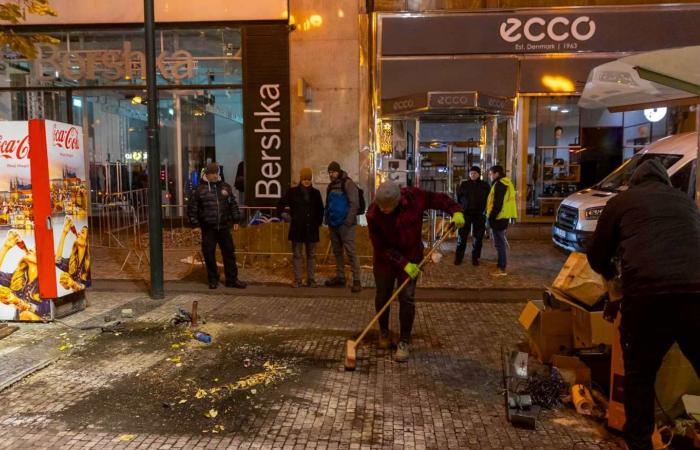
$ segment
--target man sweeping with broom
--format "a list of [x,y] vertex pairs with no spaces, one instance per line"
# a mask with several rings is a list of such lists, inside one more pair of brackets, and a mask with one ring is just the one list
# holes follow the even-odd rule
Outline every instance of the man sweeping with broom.
[[[444,194],[424,191],[413,187],[401,188],[393,182],[385,182],[379,186],[375,198],[366,215],[369,228],[369,234],[374,250],[373,264],[376,287],[375,307],[378,313],[391,297],[394,290],[408,277],[412,280],[399,295],[400,311],[400,339],[394,358],[396,362],[406,362],[409,356],[409,343],[415,315],[415,296],[416,280],[420,272],[419,264],[423,257],[422,225],[424,211],[432,209],[439,210],[452,215],[451,224],[458,229],[464,227],[465,221],[461,206]],[[391,338],[389,328],[389,308],[379,317],[380,333],[379,348],[388,349],[391,345]]]

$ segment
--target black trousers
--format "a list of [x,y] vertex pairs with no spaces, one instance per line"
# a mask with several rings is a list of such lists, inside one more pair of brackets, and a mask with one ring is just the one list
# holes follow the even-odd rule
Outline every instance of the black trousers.
[[467,213],[465,216],[465,226],[458,231],[458,241],[456,251],[455,260],[458,262],[462,262],[466,249],[468,236],[471,232],[473,238],[472,247],[472,259],[480,259],[486,226],[486,218],[484,214],[480,213]]
[[238,279],[238,271],[236,263],[235,248],[231,233],[228,228],[218,229],[211,227],[202,227],[202,251],[207,271],[208,280],[210,283],[219,281],[219,275],[216,260],[216,249],[217,243],[221,250],[224,266],[225,277],[227,282],[233,282]]
[[625,370],[624,385],[624,400],[626,419],[624,430],[625,438],[630,450],[652,450],[651,438],[654,428],[656,374],[662,363],[664,357],[673,344],[677,341],[681,350],[692,365],[696,373],[700,375],[700,325],[700,294],[683,294],[667,295],[627,297],[623,300],[620,330]]
[[[399,317],[400,325],[400,340],[407,343],[409,342],[415,317],[415,292],[417,280],[413,279],[400,294],[398,299],[400,307]],[[376,287],[375,308],[378,313],[390,298],[393,292],[402,282],[395,274],[376,271],[374,273]],[[379,324],[382,331],[389,331],[390,308],[388,308],[380,317]]]

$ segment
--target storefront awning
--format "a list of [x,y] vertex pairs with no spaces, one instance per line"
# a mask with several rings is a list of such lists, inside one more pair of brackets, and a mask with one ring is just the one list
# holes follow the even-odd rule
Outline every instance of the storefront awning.
[[510,115],[514,114],[514,100],[509,98],[493,96],[474,91],[463,91],[459,92],[428,92],[382,100],[381,107],[382,116],[388,117],[393,116],[408,116],[442,114],[479,114]]
[[579,104],[582,108],[607,108],[613,111],[634,110],[662,106],[670,106],[694,104],[700,103],[700,45],[680,48],[652,51],[629,56],[598,66],[591,71]]

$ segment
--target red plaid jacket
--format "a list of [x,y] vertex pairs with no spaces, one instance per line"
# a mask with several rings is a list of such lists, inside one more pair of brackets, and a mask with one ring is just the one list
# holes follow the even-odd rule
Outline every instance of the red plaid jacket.
[[451,214],[462,211],[462,207],[445,194],[425,191],[413,187],[401,188],[401,197],[398,207],[390,214],[383,214],[375,203],[370,206],[366,216],[369,228],[369,233],[374,252],[373,259],[375,272],[404,274],[403,269],[409,262],[418,263],[422,260],[424,248],[422,238],[423,215],[426,210],[435,209]]

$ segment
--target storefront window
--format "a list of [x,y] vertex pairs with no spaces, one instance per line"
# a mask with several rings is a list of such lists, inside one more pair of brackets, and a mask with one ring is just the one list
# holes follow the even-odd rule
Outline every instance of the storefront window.
[[528,131],[527,174],[526,215],[530,217],[554,217],[560,202],[567,196],[577,191],[580,186],[581,174],[579,132],[579,109],[577,105],[578,97],[532,97],[530,101],[529,127]]
[[[143,51],[143,31],[136,28],[119,30],[86,30],[51,33],[62,42],[58,45],[41,45],[38,60],[26,61],[13,54],[0,69],[0,120],[26,120],[32,118],[44,118],[82,125],[89,162],[92,202],[99,201],[114,193],[142,189],[148,186],[146,129],[148,99],[145,90],[145,57]],[[223,178],[233,186],[239,163],[243,160],[243,126],[241,48],[240,28],[214,27],[193,29],[162,29],[157,31],[157,66],[159,89],[158,110],[161,161],[160,178],[164,205],[183,205],[190,191],[199,181],[201,167],[214,160],[221,165]]]

